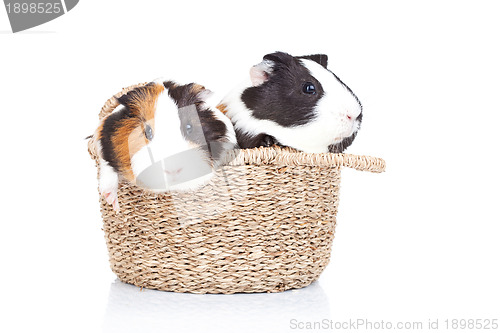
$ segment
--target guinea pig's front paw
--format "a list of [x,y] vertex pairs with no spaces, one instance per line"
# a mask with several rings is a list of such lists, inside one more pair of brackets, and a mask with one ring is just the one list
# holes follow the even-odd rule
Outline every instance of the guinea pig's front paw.
[[113,209],[117,212],[121,211],[120,210],[118,199],[117,190],[115,189],[108,190],[110,191],[105,190],[101,193],[106,200],[108,204],[112,205]]
[[264,135],[262,139],[262,146],[266,147],[270,147],[276,144],[277,145],[279,145],[278,141],[272,136],[268,135]]
[[112,205],[114,210],[119,213],[118,194],[117,195],[118,187],[118,175],[107,162],[101,160],[100,163],[99,186],[99,191],[101,195],[105,198],[108,204]]

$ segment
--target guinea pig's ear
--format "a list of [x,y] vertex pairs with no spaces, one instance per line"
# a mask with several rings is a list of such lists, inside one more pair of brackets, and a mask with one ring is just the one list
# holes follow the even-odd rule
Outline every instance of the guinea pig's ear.
[[266,60],[274,62],[276,64],[280,64],[285,66],[289,66],[293,64],[295,60],[293,56],[287,53],[278,51],[279,52],[276,52],[265,55],[263,59]]
[[262,84],[268,80],[273,70],[273,62],[269,60],[263,60],[262,62],[254,66],[250,69],[250,78],[253,86],[258,86]]
[[199,100],[205,102],[212,96],[213,96],[213,92],[211,90],[207,89],[202,85],[194,83],[193,82],[190,86],[191,92],[195,94]]
[[308,59],[316,62],[321,65],[325,68],[327,68],[328,60],[328,56],[325,54],[317,54],[313,55],[309,55],[297,57],[303,59]]

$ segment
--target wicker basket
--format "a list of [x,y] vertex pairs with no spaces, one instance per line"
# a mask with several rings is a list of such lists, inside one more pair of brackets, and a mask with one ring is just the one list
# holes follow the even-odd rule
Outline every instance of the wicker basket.
[[[306,286],[316,280],[328,264],[335,230],[341,166],[373,172],[384,172],[385,162],[379,158],[341,154],[310,154],[274,147],[235,151],[227,165],[219,169],[209,183],[197,191],[167,194],[149,193],[129,183],[121,183],[118,192],[121,212],[115,213],[102,197],[100,203],[111,268],[121,281],[143,287],[168,291],[200,293],[274,292]],[[136,86],[124,89],[106,102],[100,113],[101,118],[107,115],[118,105],[116,98]],[[96,160],[95,143],[92,138],[89,142],[89,153]]]

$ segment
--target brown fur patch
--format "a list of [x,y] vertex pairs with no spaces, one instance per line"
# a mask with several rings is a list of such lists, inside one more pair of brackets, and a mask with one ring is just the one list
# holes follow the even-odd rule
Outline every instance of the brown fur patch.
[[137,88],[127,94],[126,105],[130,111],[140,117],[145,121],[148,121],[154,118],[154,114],[156,109],[156,104],[159,96],[165,89],[162,84],[152,83],[145,86]]
[[118,124],[118,130],[112,135],[111,140],[115,149],[116,158],[120,166],[121,172],[126,179],[130,181],[136,181],[131,166],[131,158],[142,148],[149,143],[144,134],[146,124],[152,128],[154,134],[154,118],[158,97],[164,90],[164,86],[156,83],[152,83],[145,86],[137,88],[127,94],[126,98],[123,99],[123,103],[135,117],[121,119]]
[[111,138],[115,149],[116,158],[119,162],[120,168],[123,175],[128,181],[134,181],[135,178],[132,172],[130,158],[148,143],[144,135],[144,131],[142,122],[136,118],[132,118],[130,119],[123,119],[120,123],[120,130],[115,133]]
[[220,104],[215,107],[224,114],[226,114],[228,110],[226,105],[224,104]]

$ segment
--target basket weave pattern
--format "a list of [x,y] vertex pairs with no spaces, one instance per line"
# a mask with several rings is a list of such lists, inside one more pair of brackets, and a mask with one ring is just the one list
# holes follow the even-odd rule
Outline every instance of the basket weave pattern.
[[[104,199],[100,199],[104,230],[112,270],[122,281],[142,287],[177,292],[209,293],[274,292],[303,287],[316,280],[329,262],[336,221],[341,167],[345,166],[379,173],[385,169],[385,161],[373,157],[338,154],[308,154],[288,149],[273,147],[249,149],[231,152],[229,162],[218,170],[208,184],[196,191],[160,194],[149,193],[129,183],[121,182],[118,193],[120,212],[116,213]],[[134,87],[129,87],[107,101],[100,114],[101,119],[117,106],[116,98]],[[91,138],[89,142],[89,153],[96,160],[95,143]]]

